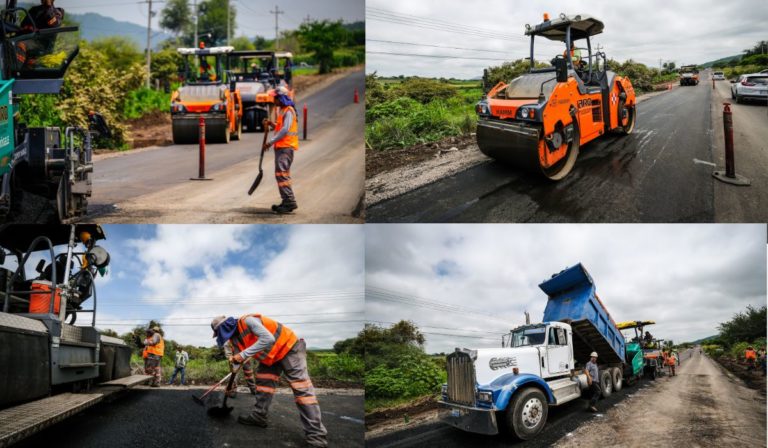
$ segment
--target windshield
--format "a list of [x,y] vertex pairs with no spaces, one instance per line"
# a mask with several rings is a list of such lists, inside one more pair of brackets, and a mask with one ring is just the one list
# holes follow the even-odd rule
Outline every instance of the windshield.
[[531,73],[523,75],[510,81],[506,89],[503,91],[506,99],[517,99],[538,98],[541,88],[543,82],[543,94],[548,97],[556,84],[556,76],[554,71],[551,72],[537,73]]
[[513,331],[511,339],[511,347],[517,347],[539,345],[543,344],[545,340],[545,335],[546,327],[542,326],[541,327],[527,328]]
[[17,77],[26,79],[43,78],[61,78],[69,65],[77,54],[79,39],[79,33],[77,27],[68,27],[48,30],[38,33],[24,34],[12,39],[12,46],[15,56],[12,61],[14,71]]

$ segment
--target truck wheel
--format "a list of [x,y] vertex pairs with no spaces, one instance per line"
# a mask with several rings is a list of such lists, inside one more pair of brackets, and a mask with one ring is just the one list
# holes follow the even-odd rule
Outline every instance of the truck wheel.
[[612,384],[613,390],[617,392],[621,390],[623,386],[623,373],[621,368],[614,367],[611,377],[612,377]]
[[548,405],[545,395],[537,388],[529,387],[521,391],[516,394],[505,415],[505,420],[506,426],[513,436],[520,440],[528,440],[533,438],[541,432],[546,422],[548,413]]
[[610,369],[604,369],[600,374],[601,394],[603,398],[607,398],[611,395],[613,390],[612,385],[612,377]]
[[735,98],[737,103],[741,104],[743,100],[741,96],[737,94]]
[[636,116],[636,106],[632,105],[633,106],[625,106],[624,109],[627,115],[622,121],[620,118],[620,123],[619,130],[621,134],[626,135],[631,134],[635,126]]

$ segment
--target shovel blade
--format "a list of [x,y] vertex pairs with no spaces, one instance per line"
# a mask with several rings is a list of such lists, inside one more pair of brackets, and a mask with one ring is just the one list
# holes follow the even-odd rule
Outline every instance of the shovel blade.
[[251,186],[248,192],[248,195],[252,195],[252,194],[259,185],[263,177],[263,171],[261,170],[260,169],[259,173],[254,181]]

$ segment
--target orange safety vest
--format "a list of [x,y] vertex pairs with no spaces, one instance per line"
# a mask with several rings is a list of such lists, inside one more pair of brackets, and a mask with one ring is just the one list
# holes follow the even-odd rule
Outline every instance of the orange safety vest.
[[158,344],[154,345],[146,346],[146,349],[147,353],[152,354],[159,356],[164,356],[164,341],[161,335],[160,337],[160,341]]
[[675,364],[675,359],[674,355],[671,354],[667,356],[666,361],[667,365],[672,366],[676,365]]
[[298,117],[294,107],[289,106],[282,109],[281,113],[277,117],[275,132],[277,133],[282,129],[284,116],[289,110],[293,112],[294,118],[290,128],[285,136],[276,142],[274,146],[278,149],[285,148],[291,148],[297,151],[299,146],[298,131]]
[[746,350],[745,353],[745,358],[747,359],[751,359],[755,360],[757,359],[756,352],[753,350]]
[[142,353],[142,358],[146,359],[147,357],[148,359],[148,349],[145,347]]
[[247,317],[252,317],[259,318],[268,331],[274,336],[275,340],[274,344],[268,353],[259,352],[253,357],[263,364],[269,366],[282,359],[293,347],[298,339],[294,332],[289,328],[278,322],[259,314],[250,314],[239,317],[237,325],[237,331],[233,334],[232,340],[237,349],[241,352],[258,341],[258,337],[252,333],[245,321]]

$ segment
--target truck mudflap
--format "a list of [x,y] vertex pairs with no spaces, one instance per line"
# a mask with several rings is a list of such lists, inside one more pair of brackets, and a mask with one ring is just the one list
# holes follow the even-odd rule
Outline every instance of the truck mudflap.
[[440,407],[438,413],[440,420],[462,430],[469,432],[490,435],[495,435],[499,433],[496,417],[494,409],[465,406],[443,401],[439,401]]
[[477,123],[476,135],[479,148],[485,155],[501,162],[534,172],[540,172],[539,150],[540,132],[538,128],[524,124],[491,119],[480,119]]

